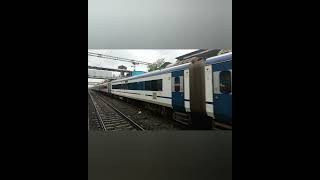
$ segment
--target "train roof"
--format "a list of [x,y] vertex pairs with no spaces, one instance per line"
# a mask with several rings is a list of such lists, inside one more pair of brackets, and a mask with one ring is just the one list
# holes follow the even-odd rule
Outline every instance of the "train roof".
[[159,75],[175,71],[180,70],[186,69],[190,64],[191,63],[185,63],[187,64],[182,64],[180,65],[167,68],[163,69],[150,72],[139,75],[126,78],[115,80],[110,82],[119,82],[123,81],[136,79]]
[[232,52],[228,52],[230,53],[223,54],[218,56],[216,56],[206,59],[206,64],[213,64],[220,63],[225,61],[232,60]]
[[[137,79],[142,78],[159,75],[163,74],[168,73],[179,70],[183,70],[187,68],[192,63],[188,62],[190,63],[187,63],[171,67],[146,73],[139,75],[126,78],[110,81],[113,82],[119,82],[124,81]],[[222,62],[229,60],[232,60],[232,52],[230,52],[225,54],[224,54],[206,59],[206,64],[214,64]]]

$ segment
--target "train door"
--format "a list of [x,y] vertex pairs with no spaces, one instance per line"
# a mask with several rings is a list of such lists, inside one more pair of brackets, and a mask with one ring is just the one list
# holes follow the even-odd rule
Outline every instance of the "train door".
[[177,71],[170,73],[172,74],[171,78],[172,84],[172,106],[175,111],[185,111],[184,104],[184,70],[179,70],[181,71]]
[[215,64],[213,64],[213,87],[214,85],[213,98],[214,96],[213,102],[214,114],[217,121],[220,121],[228,123],[232,123],[232,61],[228,61],[226,62]]

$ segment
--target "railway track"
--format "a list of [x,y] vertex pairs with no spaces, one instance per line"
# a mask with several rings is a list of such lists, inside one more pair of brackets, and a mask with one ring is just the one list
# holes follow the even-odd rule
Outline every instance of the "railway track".
[[[185,124],[178,121],[172,120],[167,120],[163,118],[158,117],[153,114],[142,108],[139,108],[133,105],[123,101],[106,96],[104,94],[97,92],[93,92],[89,94],[93,94],[97,102],[96,104],[99,104],[97,108],[98,112],[107,110],[107,114],[113,115],[115,110],[119,116],[126,119],[131,122],[132,126],[138,125],[138,127],[134,129],[143,130],[141,129],[148,130],[189,130],[193,128]],[[232,130],[232,126],[220,123],[215,121],[213,123],[212,130]],[[114,110],[113,113],[110,113],[110,108]],[[116,119],[119,117],[110,117]],[[117,120],[113,121],[116,122]],[[106,122],[103,123],[106,124]],[[95,118],[98,119],[100,118]],[[104,121],[106,120],[101,120]]]
[[170,120],[163,117],[158,114],[157,114],[138,105],[134,105],[118,99],[107,96],[106,95],[102,93],[96,92],[96,94],[106,101],[114,106],[126,115],[132,119],[140,125],[146,130],[183,130],[190,129],[190,128],[175,121]]
[[90,93],[88,93],[88,130],[103,131],[105,131],[105,128],[100,115],[97,110],[97,108],[92,98]]
[[[92,121],[88,123],[91,124],[93,128],[90,130],[94,130],[96,129],[104,131],[108,131],[129,130],[144,130],[144,128],[142,127],[111,104],[107,102],[99,96],[93,93],[89,92],[88,93],[89,95],[92,103],[92,107],[89,116],[89,121]],[[90,107],[90,101],[89,103],[88,101],[89,105]]]

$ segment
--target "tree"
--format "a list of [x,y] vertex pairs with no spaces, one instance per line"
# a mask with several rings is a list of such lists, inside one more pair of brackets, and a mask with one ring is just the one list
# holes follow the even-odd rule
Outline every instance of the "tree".
[[165,62],[163,58],[161,59],[159,59],[155,62],[149,65],[148,66],[148,70],[149,72],[165,68],[167,65],[172,64],[169,62]]
[[160,69],[166,68],[169,64],[172,64],[170,62],[167,62],[163,63],[160,67]]

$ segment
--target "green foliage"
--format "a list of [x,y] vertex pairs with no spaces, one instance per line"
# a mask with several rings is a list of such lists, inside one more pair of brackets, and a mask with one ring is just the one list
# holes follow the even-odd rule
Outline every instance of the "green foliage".
[[148,66],[148,70],[149,72],[165,68],[167,65],[172,64],[169,62],[165,62],[164,59],[158,59],[157,61],[149,65]]
[[170,62],[167,62],[163,63],[160,67],[160,69],[166,68],[169,64],[172,64]]

